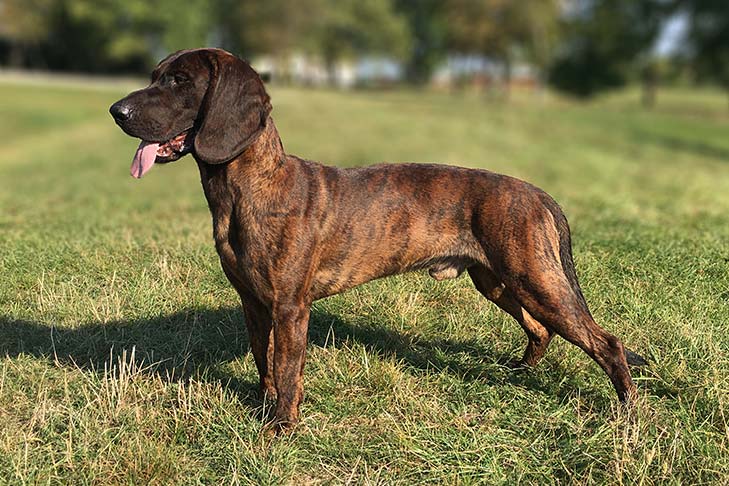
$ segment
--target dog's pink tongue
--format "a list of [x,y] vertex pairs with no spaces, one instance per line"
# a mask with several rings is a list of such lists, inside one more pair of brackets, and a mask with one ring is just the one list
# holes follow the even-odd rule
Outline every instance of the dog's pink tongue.
[[141,178],[154,164],[159,146],[159,143],[154,143],[142,141],[139,146],[134,156],[130,170],[131,175],[136,178]]

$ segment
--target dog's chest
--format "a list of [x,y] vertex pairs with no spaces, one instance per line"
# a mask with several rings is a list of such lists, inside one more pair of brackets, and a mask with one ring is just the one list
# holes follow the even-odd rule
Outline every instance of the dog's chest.
[[256,243],[257,239],[255,235],[259,230],[255,222],[251,222],[250,209],[240,201],[239,197],[232,193],[230,185],[221,182],[214,179],[208,180],[203,179],[205,191],[212,217],[213,235],[217,252],[226,274],[235,287],[243,286],[249,292],[254,292],[259,295],[269,293],[269,288],[264,277],[266,265],[266,255]]
[[233,274],[237,280],[259,296],[267,294],[271,289],[266,275],[268,266],[269,254],[265,250],[264,245],[259,244],[260,238],[255,235],[260,229],[245,225],[245,221],[241,221],[241,216],[234,211],[226,215],[214,216],[213,220],[215,245],[222,264],[228,274]]

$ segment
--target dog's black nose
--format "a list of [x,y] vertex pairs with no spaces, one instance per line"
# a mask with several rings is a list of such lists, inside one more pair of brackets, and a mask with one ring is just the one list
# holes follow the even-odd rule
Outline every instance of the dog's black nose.
[[127,120],[130,116],[131,112],[131,107],[127,104],[121,101],[115,103],[111,106],[109,110],[111,114],[116,121],[123,121]]

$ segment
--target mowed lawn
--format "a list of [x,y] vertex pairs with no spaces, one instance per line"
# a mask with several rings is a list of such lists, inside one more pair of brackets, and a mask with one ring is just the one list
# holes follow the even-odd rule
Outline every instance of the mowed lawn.
[[505,365],[521,355],[527,339],[517,324],[478,294],[466,276],[438,284],[423,272],[378,281],[313,304],[301,425],[292,433],[271,440],[259,433],[271,407],[258,399],[257,379],[237,295],[223,275],[212,243],[210,218],[192,157],[155,169],[138,182],[127,173],[137,142],[121,133],[106,111],[130,86],[104,87],[23,86],[0,83],[0,400],[0,484],[298,484],[553,483],[680,484],[729,482],[729,114],[723,93],[665,92],[652,112],[639,108],[636,93],[621,93],[584,106],[560,100],[519,97],[506,106],[477,96],[406,91],[340,92],[271,88],[275,119],[288,152],[346,167],[382,161],[431,161],[485,168],[519,177],[543,187],[562,205],[571,223],[577,272],[596,320],[651,362],[648,368],[633,371],[641,395],[635,407],[620,407],[607,377],[583,352],[558,337],[537,369],[516,372]]

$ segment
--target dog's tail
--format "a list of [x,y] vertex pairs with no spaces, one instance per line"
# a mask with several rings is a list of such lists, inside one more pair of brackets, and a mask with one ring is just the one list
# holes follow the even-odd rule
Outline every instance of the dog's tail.
[[[591,315],[577,278],[572,254],[571,235],[570,229],[567,220],[558,204],[548,195],[545,194],[546,198],[544,200],[545,205],[553,216],[559,237],[559,253],[563,271],[576,297],[580,304],[587,313]],[[629,349],[624,347],[624,353],[628,364],[632,366],[647,366],[648,362],[645,358]]]

